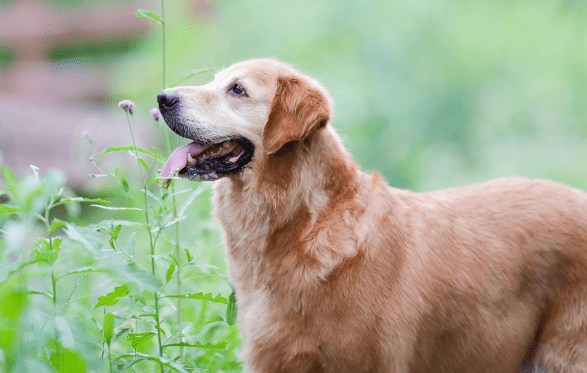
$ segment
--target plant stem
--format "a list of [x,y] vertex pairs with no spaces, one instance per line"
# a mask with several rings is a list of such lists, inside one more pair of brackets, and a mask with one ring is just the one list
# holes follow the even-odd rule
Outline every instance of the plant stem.
[[[176,257],[179,265],[180,252],[179,237],[179,222],[175,224],[176,251]],[[182,322],[181,307],[181,299],[176,297],[177,309],[177,324],[178,328],[180,327]],[[177,270],[177,294],[181,294],[181,267],[182,266],[178,265]],[[174,218],[177,218],[177,208],[174,194],[172,201],[174,208],[173,207]],[[180,358],[183,363],[184,357],[184,348],[179,346],[180,350]],[[181,335],[178,342],[182,343],[184,341]],[[174,188],[172,186],[172,192],[174,192]]]
[[113,372],[112,367],[111,349],[110,343],[108,343],[108,353],[109,365],[109,369],[110,373],[112,373]]
[[[162,24],[162,83],[163,89],[165,89],[166,71],[165,35],[165,15],[164,0],[161,0],[161,8],[162,12],[161,16],[163,21]],[[158,337],[159,351],[161,357],[163,354],[163,350],[161,340],[161,336],[159,328],[158,297],[157,293],[155,295],[156,315],[158,328],[157,333]],[[164,373],[163,363],[160,364],[161,373]],[[153,264],[155,260],[152,258]]]
[[52,197],[48,205],[45,209],[44,216],[43,220],[49,237],[49,252],[51,264],[51,279],[52,287],[53,303],[55,308],[57,302],[56,285],[57,279],[56,281],[53,265],[53,258],[52,235],[51,229],[49,221],[49,212],[53,206],[54,200],[55,197]]
[[56,305],[57,298],[56,289],[56,282],[55,275],[53,270],[52,268],[51,273],[52,288],[53,296],[53,303],[55,307]]
[[[151,265],[152,275],[156,277],[155,257],[154,259],[155,251],[155,245],[150,224],[148,205],[147,185],[144,178],[139,159],[138,149],[128,112],[127,113],[127,120],[135,149],[135,154],[141,177],[143,183],[144,205],[145,219],[148,227],[148,231],[150,246]],[[159,298],[157,292],[154,293],[155,309],[155,317],[158,341],[159,353],[162,357],[162,350],[160,320],[160,315],[158,302]],[[161,373],[164,373],[163,363],[160,363],[160,367]],[[134,117],[133,119],[133,125],[134,123]]]
[[162,89],[166,89],[166,62],[165,29],[165,13],[164,0],[161,0],[161,19],[163,20],[162,25]]
[[[141,166],[141,164],[139,160],[139,156],[138,149],[134,134],[133,127],[130,120],[128,112],[127,114],[127,120],[135,149],[135,156],[136,156],[139,169],[139,174],[140,174],[143,185],[144,204],[145,206],[144,210],[146,222],[148,226],[150,223],[149,219],[148,206],[147,183],[146,185]],[[153,243],[151,230],[149,228],[149,233],[151,246],[153,251]],[[155,272],[153,268],[153,275],[155,275]],[[134,116],[132,122],[134,123]],[[150,254],[154,256],[154,253]]]
[[[163,69],[162,74],[162,89],[166,89],[166,46],[165,13],[164,0],[161,0],[161,17],[163,21],[162,24],[162,65]],[[175,249],[176,259],[179,265],[180,254],[179,233],[179,223],[175,223]],[[171,184],[173,211],[173,219],[178,219],[174,184]],[[177,297],[176,301],[177,305],[176,307],[177,311],[176,312],[177,326],[179,327],[182,321],[181,310],[181,299]],[[177,276],[177,294],[181,294],[181,266],[178,265]],[[168,130],[165,134],[167,146],[167,152],[171,153],[171,147]],[[180,359],[183,363],[184,357],[184,349],[180,346]],[[180,337],[180,344],[184,339]]]

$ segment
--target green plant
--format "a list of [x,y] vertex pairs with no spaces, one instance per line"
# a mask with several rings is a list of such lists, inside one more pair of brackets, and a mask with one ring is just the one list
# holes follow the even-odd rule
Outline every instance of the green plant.
[[[31,173],[19,181],[6,164],[0,166],[1,175],[5,185],[0,194],[0,372],[139,372],[156,370],[185,372],[203,369],[207,371],[241,371],[241,365],[237,360],[240,341],[238,330],[234,325],[235,303],[226,277],[216,265],[198,262],[198,245],[214,245],[215,241],[206,236],[206,230],[201,228],[202,238],[193,244],[187,244],[181,240],[180,222],[187,220],[190,206],[198,205],[209,213],[190,216],[190,225],[206,227],[209,216],[210,184],[204,183],[176,189],[175,180],[167,191],[156,187],[158,167],[164,160],[156,148],[149,150],[138,146],[134,138],[134,103],[124,100],[120,105],[125,111],[134,144],[121,147],[111,147],[94,155],[91,160],[101,173],[91,177],[108,177],[118,190],[115,204],[104,198],[76,197],[65,185],[64,176],[58,171],[50,171],[42,176],[34,165]],[[102,156],[126,155],[137,164],[138,181],[118,169],[112,171],[103,165]],[[84,224],[79,217],[82,210],[104,217],[101,221]],[[147,16],[164,26],[164,17],[140,10],[137,15]],[[155,110],[154,119],[159,132],[159,118]],[[89,132],[82,136],[92,144]],[[189,72],[189,77],[207,70]]]

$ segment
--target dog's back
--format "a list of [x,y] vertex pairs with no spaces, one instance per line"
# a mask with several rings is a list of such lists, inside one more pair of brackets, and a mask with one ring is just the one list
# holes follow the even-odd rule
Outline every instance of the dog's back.
[[[409,194],[404,221],[408,221],[405,272],[414,278],[411,288],[405,288],[406,294],[417,294],[424,299],[416,332],[417,338],[409,372],[504,372],[531,371],[533,366],[544,367],[554,372],[575,372],[587,366],[587,194],[554,182],[517,178],[509,178],[466,187],[431,193]],[[524,368],[518,367],[522,359]]]

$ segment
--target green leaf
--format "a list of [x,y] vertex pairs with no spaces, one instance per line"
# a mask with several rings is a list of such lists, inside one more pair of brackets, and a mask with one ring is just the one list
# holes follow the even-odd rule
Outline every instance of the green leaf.
[[34,260],[34,261],[39,262],[44,262],[48,264],[52,262],[51,261],[49,257],[49,244],[46,238],[39,238],[35,244],[35,248],[33,250],[34,255],[35,253]]
[[77,242],[81,243],[84,247],[91,251],[95,254],[99,254],[101,251],[102,244],[99,233],[95,228],[89,227],[81,227],[70,223],[66,223],[66,227],[65,232],[70,239]]
[[[174,216],[172,212],[161,217],[157,228],[156,226],[153,231],[155,232],[159,230],[161,228],[165,226],[171,221]],[[162,209],[159,210],[159,215],[161,215]]]
[[124,357],[135,358],[139,357],[145,360],[149,360],[159,362],[166,366],[172,368],[180,373],[189,373],[182,364],[174,360],[169,359],[165,357],[159,356],[155,356],[142,353],[138,352],[134,352],[132,353],[119,355],[119,357]]
[[129,237],[127,244],[127,248],[128,254],[132,257],[134,257],[134,254],[136,246],[136,232],[133,232]]
[[192,294],[170,295],[169,295],[165,297],[171,298],[194,299],[205,300],[217,303],[226,304],[228,304],[228,300],[219,294],[217,294],[214,298],[211,293],[207,293],[199,292],[201,293]]
[[148,306],[144,306],[140,309],[148,315],[152,316],[156,316],[156,310]]
[[0,206],[0,215],[18,213],[19,211],[18,207],[14,206],[10,206],[3,204],[1,205]]
[[121,176],[120,179],[120,181],[124,191],[127,193],[129,192],[129,184],[125,176]]
[[[22,338],[19,338],[23,330],[20,326],[20,321],[29,303],[29,299],[24,291],[22,291],[23,286],[20,279],[16,277],[10,278],[0,286],[0,314],[0,351],[3,351],[3,363],[6,356],[10,358],[11,354],[19,353],[22,346]],[[6,364],[2,364],[5,368]]]
[[104,230],[108,232],[113,231],[111,230],[115,228],[114,227],[119,225],[127,227],[129,226],[132,227],[137,227],[145,229],[148,229],[148,225],[138,222],[126,220],[104,220],[97,224],[97,226],[100,230]]
[[211,264],[205,263],[189,263],[186,265],[200,268],[206,268],[218,270],[220,269],[218,267]]
[[113,341],[114,341],[123,335],[127,334],[130,331],[134,329],[127,327],[126,328],[122,327],[115,333],[113,337]]
[[[183,189],[185,190],[180,190],[174,193],[169,194],[169,196],[175,196],[187,193],[191,192],[190,191],[190,189]],[[207,185],[208,182],[204,181],[199,183],[200,187],[202,185]]]
[[74,372],[79,373],[83,373],[87,372],[86,362],[80,353],[71,349],[67,348],[59,347],[61,348],[55,348],[51,354],[50,358],[50,362],[56,373],[70,373]]
[[114,332],[115,316],[111,313],[106,313],[104,316],[104,327],[103,325],[104,333],[104,337],[107,344],[108,345],[110,345]]
[[49,234],[51,235],[55,230],[66,225],[66,222],[62,221],[58,219],[54,219],[51,225]]
[[154,233],[158,232],[158,231],[169,227],[187,218],[187,216],[185,215],[177,217],[177,218],[167,222],[163,222],[161,223],[166,223],[161,227],[156,227],[151,231]]
[[70,198],[66,198],[62,199],[56,203],[55,202],[54,206],[58,206],[64,204],[74,202],[89,202],[96,203],[111,204],[111,202],[100,198],[94,199],[79,197],[74,197]]
[[172,84],[166,86],[169,88],[174,87],[187,80],[193,77],[201,74],[207,72],[211,72],[212,70],[213,69],[209,69],[205,68],[207,69],[197,69],[189,71],[186,75],[179,80]]
[[236,302],[236,298],[234,290],[233,290],[228,299],[228,301],[226,313],[226,321],[229,325],[233,325],[236,321],[238,308]]
[[144,211],[140,208],[128,207],[114,207],[98,205],[92,204],[91,207],[96,207],[107,210],[114,211]]
[[[104,151],[97,154],[95,155],[97,156],[101,156],[109,153],[121,151],[135,151],[135,147],[131,145],[129,146],[113,146],[109,147],[105,150]],[[137,147],[136,150],[140,153],[147,155],[163,163],[165,162],[165,159],[160,155],[143,148]]]
[[55,263],[56,259],[57,261],[58,253],[59,253],[61,249],[60,246],[63,240],[61,237],[55,237],[57,238],[53,238],[51,245],[52,246],[52,250],[51,254],[52,258],[52,263]]
[[71,329],[69,324],[66,318],[62,316],[56,316],[54,322],[55,322],[55,326],[60,344],[64,347],[71,349],[75,348],[76,343]]
[[34,261],[37,262],[44,262],[48,264],[54,264],[58,257],[58,254],[60,250],[60,245],[62,241],[62,238],[58,237],[52,240],[51,246],[48,239],[44,238],[38,239],[33,250],[35,254]]
[[94,308],[95,309],[101,306],[111,306],[116,304],[121,298],[125,296],[131,291],[130,287],[126,285],[116,287],[112,292],[98,298],[98,302]]
[[34,259],[27,262],[21,263],[14,262],[10,263],[6,263],[0,264],[0,284],[7,280],[8,276],[28,266],[39,263],[39,260]]
[[6,184],[9,191],[16,195],[17,185],[17,181],[10,167],[5,164],[2,164],[0,168],[0,172]]
[[141,358],[135,358],[137,359],[127,360],[126,359],[126,363],[124,365],[120,366],[118,366],[117,372],[127,372],[129,368],[133,366],[135,364],[145,359]]
[[217,349],[226,349],[227,342],[223,342],[215,344],[208,342],[204,344],[198,342],[194,344],[182,343],[167,344],[162,347],[193,347],[198,348]]
[[178,216],[182,216],[190,205],[192,204],[196,197],[202,193],[203,191],[207,189],[207,188],[200,186],[193,191],[185,202],[183,203],[178,212]]
[[112,234],[112,236],[114,239],[115,240],[117,239],[122,227],[122,225],[117,225]]
[[185,251],[188,261],[188,263],[192,261],[193,259],[193,257],[192,257],[190,252],[189,249],[188,250],[187,248],[183,250]]
[[67,272],[58,277],[58,279],[60,279],[64,277],[76,274],[87,273],[95,273],[106,272],[110,272],[110,270],[109,269],[93,266],[84,266],[86,267],[81,267]]
[[137,18],[138,17],[142,17],[149,18],[155,22],[159,24],[164,25],[164,21],[163,20],[160,16],[153,12],[142,9],[139,9],[136,13]]
[[150,170],[149,166],[147,164],[142,158],[138,158],[139,163],[148,171]]
[[165,336],[166,335],[165,330],[160,327],[161,326],[154,325],[155,329],[159,331],[161,335]]
[[37,291],[32,290],[28,291],[27,290],[26,294],[33,295],[43,295],[49,297],[51,300],[53,297],[53,295],[46,292],[41,291]]
[[156,202],[161,205],[162,205],[162,197],[159,197],[155,195],[155,194],[148,190],[144,189],[140,190],[145,193],[150,197]]
[[156,334],[157,333],[150,332],[146,332],[144,333],[129,333],[127,337],[128,341],[132,344],[133,349],[138,349],[148,341],[153,338]]
[[115,262],[109,262],[107,265],[115,272],[124,277],[129,281],[137,285],[142,288],[146,289],[155,293],[159,291],[159,287],[162,286],[161,282],[155,277],[151,273],[137,267],[131,263],[122,264]]
[[171,251],[166,253],[160,254],[150,255],[150,257],[158,261],[160,260],[164,260],[170,263],[173,262],[172,255]]
[[168,283],[171,279],[172,278],[175,271],[176,265],[172,263],[169,267],[166,274],[166,283]]

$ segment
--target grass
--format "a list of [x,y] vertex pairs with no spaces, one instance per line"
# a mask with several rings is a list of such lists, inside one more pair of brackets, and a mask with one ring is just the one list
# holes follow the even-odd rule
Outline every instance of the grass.
[[[229,283],[219,267],[198,259],[210,257],[205,253],[215,247],[217,240],[208,230],[210,185],[189,183],[187,188],[177,188],[175,179],[168,190],[156,187],[158,169],[164,159],[157,149],[144,149],[135,142],[133,108],[129,100],[123,104],[129,129],[133,137],[133,144],[122,147],[111,147],[94,155],[91,160],[101,173],[91,176],[108,178],[117,198],[95,198],[77,197],[66,186],[66,181],[60,171],[42,172],[33,166],[29,175],[18,181],[7,164],[1,164],[0,170],[5,186],[0,194],[0,372],[126,372],[175,371],[238,372],[243,369],[237,358],[240,345],[239,331],[235,325],[236,307]],[[106,169],[101,162],[103,156],[125,157],[137,165],[138,181],[119,171]],[[201,235],[193,244],[185,243],[179,225],[195,207],[206,212],[190,215],[190,225]],[[78,217],[80,210],[104,218],[100,221],[85,226]],[[164,27],[164,15],[140,10],[137,15],[150,18]],[[92,144],[90,133],[83,136]]]

